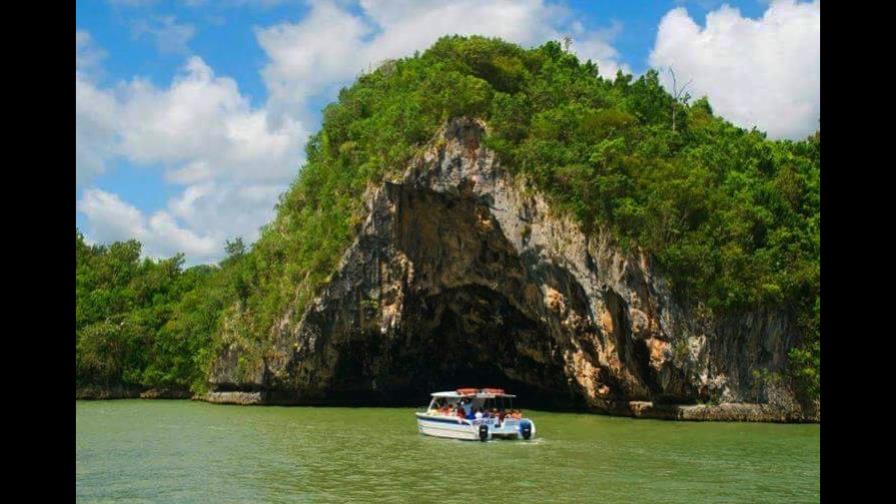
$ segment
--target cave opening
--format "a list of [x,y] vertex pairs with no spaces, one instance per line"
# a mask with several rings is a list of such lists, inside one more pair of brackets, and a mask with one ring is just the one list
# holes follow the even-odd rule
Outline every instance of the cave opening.
[[[387,186],[394,211],[382,225],[392,236],[376,241],[377,266],[367,268],[379,289],[388,281],[390,295],[377,298],[379,304],[355,308],[357,316],[333,348],[338,357],[323,394],[328,404],[400,406],[426,406],[432,392],[471,387],[496,387],[518,396],[515,407],[558,410],[586,410],[584,390],[568,375],[564,353],[567,349],[554,336],[559,329],[544,301],[543,284],[551,285],[555,276],[533,257],[521,256],[492,213],[491,202],[474,195],[468,190],[450,194],[397,184]],[[392,328],[364,322],[377,320],[385,305],[391,310],[400,309],[400,324]],[[395,264],[409,264],[409,270],[402,269]]]
[[397,254],[413,265],[413,275],[404,280],[400,327],[384,332],[377,328],[351,338],[350,343],[339,348],[339,360],[328,398],[346,403],[424,406],[433,392],[468,387],[496,387],[518,396],[517,407],[562,410],[585,410],[584,393],[565,370],[564,350],[553,336],[539,283],[545,282],[545,272],[538,269],[533,258],[521,257],[491,212],[490,203],[466,192],[449,194],[397,184],[390,189],[395,206],[390,242],[396,251],[381,253],[383,265]]
[[555,409],[579,409],[582,405],[578,395],[570,387],[565,377],[560,350],[542,325],[528,317],[505,296],[485,286],[469,285],[443,291],[438,294],[419,299],[419,325],[408,328],[407,343],[393,346],[389,361],[393,364],[385,375],[392,377],[393,391],[420,399],[416,402],[427,402],[430,392],[468,387],[497,387],[519,396],[519,406]]

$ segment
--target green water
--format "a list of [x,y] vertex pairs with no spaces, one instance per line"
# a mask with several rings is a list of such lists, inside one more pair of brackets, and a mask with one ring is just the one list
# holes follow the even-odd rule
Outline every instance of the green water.
[[473,503],[598,502],[817,502],[819,498],[819,426],[730,423],[698,423],[640,420],[594,415],[526,411],[538,426],[537,439],[529,442],[499,441],[484,443],[440,439],[418,435],[412,409],[220,406],[188,401],[124,400],[76,403],[76,487],[78,502],[199,502],[222,503],[263,502],[469,502]]

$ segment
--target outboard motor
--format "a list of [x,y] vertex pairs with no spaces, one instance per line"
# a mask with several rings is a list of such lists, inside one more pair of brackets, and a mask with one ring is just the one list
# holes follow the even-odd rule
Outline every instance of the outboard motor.
[[520,433],[524,440],[528,440],[531,438],[532,430],[532,426],[530,422],[526,420],[522,420],[520,423],[519,428]]
[[479,437],[480,441],[484,442],[487,441],[488,437],[488,426],[482,423],[479,427]]

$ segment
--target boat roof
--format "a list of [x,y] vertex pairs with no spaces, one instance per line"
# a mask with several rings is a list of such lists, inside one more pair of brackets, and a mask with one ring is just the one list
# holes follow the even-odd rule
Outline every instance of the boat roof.
[[516,395],[506,393],[501,389],[461,389],[449,391],[434,392],[430,395],[435,398],[461,398],[465,397],[486,398],[494,398],[498,397],[515,398]]

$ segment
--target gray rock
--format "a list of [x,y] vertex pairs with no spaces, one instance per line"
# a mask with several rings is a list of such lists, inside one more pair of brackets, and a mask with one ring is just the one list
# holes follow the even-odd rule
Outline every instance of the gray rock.
[[263,404],[265,401],[262,392],[227,391],[221,392],[210,392],[201,397],[202,400],[213,403],[226,404],[235,404],[242,405]]

